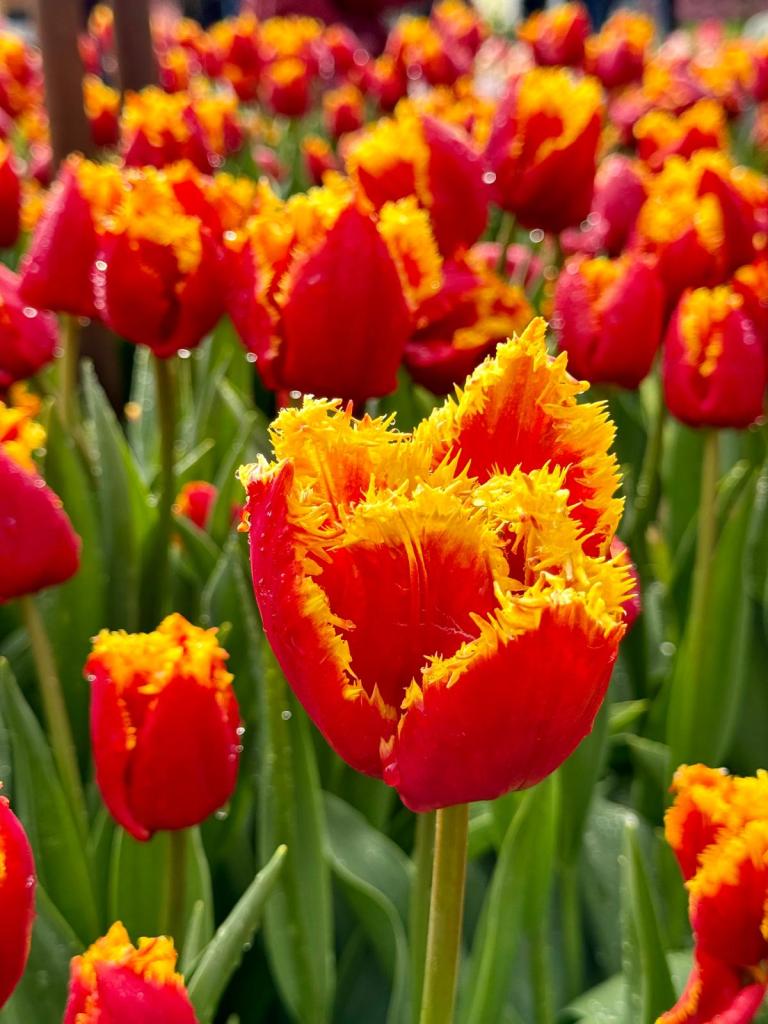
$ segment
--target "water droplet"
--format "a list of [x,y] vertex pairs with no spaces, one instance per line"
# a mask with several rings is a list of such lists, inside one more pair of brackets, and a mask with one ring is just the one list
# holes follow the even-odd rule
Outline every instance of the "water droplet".
[[180,359],[189,359],[191,354],[190,350],[182,348],[178,350],[178,355]]
[[281,712],[281,718],[285,721],[289,721],[292,717],[292,712],[287,709]]
[[301,399],[302,395],[301,391],[295,390],[290,390],[289,395],[290,399],[296,401]]
[[38,310],[32,307],[28,306],[24,306],[22,310],[23,315],[28,318],[33,319],[38,316]]
[[251,364],[256,363],[257,359],[256,355],[251,352],[247,352],[245,356],[246,361]]
[[100,259],[95,261],[95,266],[97,270],[103,272],[107,270],[107,265],[106,261]]
[[544,231],[539,228],[535,228],[530,231],[529,236],[531,242],[535,244],[540,244],[544,239]]
[[665,641],[660,644],[660,651],[663,656],[667,657],[671,657],[675,654],[676,650],[676,646],[673,642],[669,641]]
[[482,176],[482,180],[485,184],[490,185],[494,184],[496,180],[496,176],[495,172],[491,171],[485,171]]
[[236,730],[236,735],[241,736],[245,734],[245,727],[243,726],[239,726]]

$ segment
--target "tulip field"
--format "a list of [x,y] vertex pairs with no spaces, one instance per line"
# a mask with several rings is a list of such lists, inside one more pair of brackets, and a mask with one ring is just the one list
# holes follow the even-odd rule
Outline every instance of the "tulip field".
[[459,0],[406,9],[395,0],[342,5],[324,23],[297,4],[269,17],[252,5],[204,26],[169,4],[124,0],[86,10],[74,0],[40,0],[36,22],[0,24],[0,1024],[747,1024],[768,1019],[768,17],[686,25],[667,35],[642,11],[617,9],[599,26],[579,3],[557,3],[509,27]]

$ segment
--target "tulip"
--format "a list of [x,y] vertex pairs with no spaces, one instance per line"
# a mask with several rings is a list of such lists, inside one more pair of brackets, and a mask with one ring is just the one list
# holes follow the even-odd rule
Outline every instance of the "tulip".
[[641,584],[640,577],[636,566],[633,561],[629,549],[618,536],[614,536],[610,546],[610,555],[620,564],[625,566],[631,579],[631,591],[623,602],[624,621],[628,632],[632,627],[642,611]]
[[411,324],[411,311],[440,287],[441,262],[425,215],[411,199],[385,205],[377,217],[344,184],[293,196],[288,202],[254,217],[239,238],[229,243],[232,268],[229,313],[246,347],[257,356],[258,369],[266,386],[274,390],[295,390],[356,401],[392,392]]
[[649,373],[660,342],[664,318],[665,294],[656,271],[643,259],[629,254],[614,261],[605,258],[568,260],[556,286],[553,324],[558,331],[560,348],[568,353],[570,371],[576,376],[597,383],[607,383],[634,390]]
[[97,315],[91,278],[99,244],[95,222],[117,203],[122,187],[120,171],[111,165],[97,165],[74,156],[65,163],[43,216],[36,228],[27,253],[21,264],[20,295],[31,307],[66,312],[79,316],[93,317]]
[[533,785],[557,768],[589,730],[606,688],[623,630],[623,604],[631,585],[626,569],[605,556],[619,516],[617,464],[608,451],[613,432],[602,406],[576,403],[583,388],[567,374],[565,356],[551,361],[546,352],[544,321],[536,321],[477,368],[455,400],[449,399],[411,434],[399,434],[388,419],[355,419],[339,403],[307,399],[301,409],[283,409],[272,427],[275,460],[241,468],[247,499],[253,584],[267,637],[293,690],[329,743],[355,769],[385,779],[412,810],[423,811],[486,798]]
[[45,442],[45,430],[32,419],[39,410],[39,401],[32,396],[14,389],[10,406],[0,400],[0,565],[0,603],[30,594],[68,580],[78,570],[80,542],[58,498],[46,485],[38,474],[31,453]]
[[722,106],[714,100],[701,100],[677,117],[663,110],[653,110],[642,117],[635,125],[633,130],[638,148],[638,155],[654,170],[660,170],[668,156],[675,155],[687,158],[700,149],[727,149],[728,142],[726,117]]
[[358,88],[350,83],[346,83],[336,89],[326,92],[323,97],[323,107],[325,123],[328,133],[334,140],[345,134],[359,130],[363,126],[365,112],[363,95]]
[[176,161],[187,159],[201,172],[211,172],[211,158],[202,129],[187,93],[170,94],[153,85],[138,92],[126,92],[120,127],[121,131],[123,159],[126,166],[141,168],[147,166],[162,168]]
[[431,15],[435,25],[442,36],[475,56],[488,35],[488,30],[473,7],[459,0],[441,0],[433,6]]
[[397,104],[407,93],[407,78],[404,72],[390,54],[384,54],[374,60],[370,84],[370,91],[376,99],[381,110],[387,112],[394,110]]
[[0,142],[0,248],[9,248],[15,245],[18,239],[20,226],[21,185],[14,163],[12,152],[5,142]]
[[694,963],[686,988],[675,1006],[659,1018],[659,1024],[750,1024],[763,1001],[767,982],[762,965],[768,954],[764,923],[768,888],[768,783],[764,772],[755,777],[739,778],[699,765],[678,768],[672,786],[676,800],[665,816],[665,835],[678,860],[689,891],[689,913],[695,939]]
[[201,530],[206,529],[218,492],[216,486],[206,481],[190,481],[184,485],[176,499],[174,509],[175,513],[188,519]]
[[762,342],[768,357],[768,261],[764,254],[752,263],[739,268],[735,273],[730,283],[735,293],[743,299],[743,310],[754,326],[758,337]]
[[561,242],[566,252],[581,252],[592,256],[603,250],[612,256],[618,256],[626,247],[640,210],[647,196],[642,165],[621,154],[611,154],[603,160],[597,170],[591,210],[586,219],[586,225],[578,229],[571,228],[562,233]]
[[449,256],[472,245],[484,231],[487,221],[490,192],[484,181],[482,160],[473,147],[466,133],[434,118],[416,114],[412,108],[401,104],[394,118],[381,120],[353,143],[347,151],[345,161],[348,172],[377,209],[387,202],[415,194],[421,206],[429,212],[437,242],[443,255]]
[[765,350],[757,338],[754,326],[744,312],[742,298],[729,286],[719,286],[713,289],[701,288],[686,292],[681,299],[669,325],[664,342],[663,381],[666,404],[674,416],[691,426],[745,428],[761,416],[768,373]]
[[29,841],[21,824],[11,810],[7,799],[0,796],[0,915],[2,922],[0,933],[0,1008],[5,1004],[18,983],[24,971],[29,953],[31,934],[35,911],[35,867]]
[[119,137],[119,121],[120,93],[108,86],[99,78],[94,75],[86,75],[83,81],[84,102],[93,140],[98,147],[116,147]]
[[[486,154],[489,165],[496,176],[495,193],[499,205],[515,214],[523,226],[557,232],[582,221],[589,213],[593,192],[602,109],[601,88],[593,78],[575,81],[565,69],[533,69],[517,79],[501,102],[494,123]],[[567,179],[568,189],[562,186]]]
[[5,266],[0,266],[0,393],[12,384],[31,376],[54,359],[58,340],[58,331],[55,317],[28,306],[19,296],[19,276]]
[[148,840],[157,830],[178,830],[201,823],[230,798],[236,781],[240,748],[240,718],[231,676],[225,669],[226,652],[217,644],[215,629],[204,630],[189,623],[178,613],[166,617],[155,632],[143,634],[102,631],[95,639],[84,671],[91,685],[91,736],[97,783],[104,801],[116,821],[138,840]]
[[68,999],[62,1024],[96,1024],[103,1021],[112,1024],[129,1024],[140,1021],[144,1024],[197,1024],[197,1018],[188,997],[182,976],[176,972],[177,955],[172,938],[141,938],[136,948],[121,922],[115,922],[104,937],[97,940],[84,954],[74,957],[71,962]]
[[386,53],[392,57],[405,80],[422,78],[431,86],[453,86],[461,76],[470,72],[472,63],[472,54],[442,34],[426,17],[403,16],[395,24],[387,42]]
[[537,12],[531,15],[518,30],[518,37],[531,46],[537,64],[545,66],[567,66],[580,67],[584,61],[585,45],[590,29],[589,17],[585,8],[579,3],[568,2],[556,6],[550,10]]
[[324,28],[323,35],[323,42],[334,62],[334,71],[337,76],[345,76],[358,64],[369,57],[358,36],[347,26],[343,24],[331,24]]
[[179,196],[183,194],[181,184],[148,166],[128,176],[119,203],[101,225],[100,246],[93,276],[96,307],[104,321],[118,334],[132,343],[146,345],[160,358],[167,358],[181,350],[194,348],[215,325],[223,310],[218,251],[215,239],[200,217],[187,211]]
[[319,136],[310,135],[302,138],[301,147],[307,174],[312,184],[321,185],[326,172],[338,169],[337,161],[327,141]]
[[498,343],[525,327],[531,319],[532,311],[521,288],[507,283],[484,261],[482,246],[479,255],[472,251],[468,256],[445,266],[443,286],[438,293],[424,303],[417,312],[417,328],[405,348],[404,362],[412,378],[438,396],[448,394],[488,355],[494,351]]
[[263,70],[262,83],[265,102],[277,114],[291,118],[303,117],[309,109],[311,100],[309,91],[310,81],[310,70],[304,61],[296,57],[285,57],[271,63]]
[[618,89],[642,78],[647,53],[654,36],[654,21],[646,15],[620,9],[606,21],[599,34],[586,39],[585,58],[585,69],[598,78],[606,89]]

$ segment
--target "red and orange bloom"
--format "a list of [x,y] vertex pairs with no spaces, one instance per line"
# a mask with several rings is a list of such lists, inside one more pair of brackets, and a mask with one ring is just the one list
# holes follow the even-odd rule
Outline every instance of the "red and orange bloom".
[[0,401],[0,563],[4,567],[0,577],[0,603],[64,582],[78,570],[80,541],[75,533],[58,497],[46,485],[38,474],[32,455],[45,441],[45,430],[34,419],[40,408],[40,401],[17,385],[11,390],[10,405]]
[[472,245],[484,231],[487,221],[490,191],[483,178],[483,163],[466,133],[432,117],[418,114],[411,105],[401,104],[393,118],[380,120],[352,143],[345,155],[346,169],[376,208],[380,209],[385,203],[413,195],[430,215],[436,239],[442,253],[448,257]]
[[[565,69],[533,69],[519,77],[500,104],[487,148],[487,160],[496,177],[495,192],[499,205],[515,214],[524,226],[557,233],[582,221],[589,213],[592,199],[602,112],[602,96],[599,84],[592,78],[575,79]],[[568,189],[561,187],[564,180],[568,181]]]
[[561,236],[561,242],[566,252],[581,252],[592,256],[603,250],[613,256],[618,256],[626,247],[636,222],[638,213],[647,197],[644,168],[638,162],[619,154],[611,154],[602,161],[597,169],[592,207],[584,227],[567,229]]
[[739,268],[735,273],[731,282],[732,289],[742,298],[744,312],[754,325],[758,337],[763,343],[768,356],[768,261],[764,252],[759,258],[752,263]]
[[442,289],[422,305],[416,315],[417,328],[405,347],[404,362],[413,380],[436,394],[445,395],[451,392],[500,342],[523,329],[534,315],[522,289],[503,280],[488,264],[481,246],[479,253],[471,252],[463,259],[445,264]]
[[624,614],[624,621],[628,631],[642,612],[641,582],[638,570],[632,559],[631,553],[628,546],[616,535],[612,541],[609,549],[611,557],[615,559],[621,564],[625,565],[631,578],[631,589],[623,604]]
[[615,89],[641,80],[648,51],[654,37],[654,21],[646,15],[627,10],[619,10],[608,19],[599,33],[587,39],[585,47],[585,69],[599,79],[606,89]]
[[94,143],[101,147],[115,147],[119,139],[119,123],[120,93],[106,84],[95,75],[86,75],[83,81],[84,105]]
[[104,936],[91,945],[84,954],[74,957],[71,963],[69,991],[63,1024],[96,1024],[103,1021],[120,1024],[141,1020],[143,1024],[197,1024],[197,1019],[185,988],[182,976],[176,971],[177,953],[172,939],[167,937],[141,938],[137,947],[133,945],[125,928],[117,921]]
[[701,288],[686,292],[681,299],[670,322],[664,342],[663,382],[666,405],[675,417],[692,426],[745,428],[761,416],[768,373],[765,347],[761,345],[752,322],[744,313],[743,298],[729,286],[719,286],[712,289]]
[[472,6],[460,0],[441,0],[433,6],[431,17],[435,25],[444,37],[451,40],[474,56],[488,35],[488,29]]
[[9,248],[15,245],[20,231],[21,185],[11,150],[5,142],[0,141],[0,248]]
[[0,932],[0,1008],[5,1004],[22,976],[28,957],[35,910],[35,867],[29,841],[21,824],[11,810],[7,799],[0,795],[0,913],[3,923]]
[[310,91],[311,71],[306,62],[297,56],[286,56],[272,62],[263,70],[261,85],[265,103],[277,114],[291,118],[303,117],[309,109],[311,101]]
[[57,320],[50,314],[34,309],[22,300],[19,294],[19,277],[5,266],[0,266],[0,393],[16,382],[31,376],[54,359],[58,340]]
[[553,325],[558,333],[560,348],[568,353],[569,368],[574,375],[594,383],[608,383],[631,389],[637,388],[650,370],[661,340],[664,318],[665,294],[657,273],[647,261],[630,253],[613,261],[604,257],[568,260],[556,286]]
[[441,33],[436,25],[425,17],[404,16],[397,21],[387,41],[386,53],[392,57],[400,72],[406,80],[422,78],[431,86],[452,85],[471,68],[472,56],[469,51],[458,45]]
[[97,782],[106,806],[117,822],[138,840],[148,840],[157,830],[176,830],[199,824],[229,800],[236,782],[240,748],[240,717],[231,677],[225,668],[227,653],[217,644],[216,629],[203,630],[176,613],[167,617],[153,633],[101,632],[95,639],[84,671],[91,685],[91,735]]
[[206,529],[218,492],[216,486],[206,481],[190,481],[183,486],[176,499],[173,509],[176,515],[184,516],[202,531]]
[[764,962],[768,955],[768,916],[768,776],[762,771],[755,777],[733,777],[702,765],[679,767],[674,778],[675,801],[665,817],[666,837],[678,860],[689,894],[689,914],[695,938],[694,964],[688,983],[676,1005],[659,1018],[659,1024],[749,1024],[761,1005],[766,989]]
[[92,274],[100,242],[96,228],[96,222],[117,204],[122,190],[122,178],[118,168],[108,165],[98,165],[73,156],[65,164],[54,187],[44,214],[38,223],[26,255],[21,264],[20,295],[31,307],[71,313],[75,315],[93,317],[98,315],[94,302]]
[[537,64],[545,66],[565,66],[580,67],[584,61],[585,45],[590,29],[590,23],[587,11],[580,3],[567,2],[556,6],[550,10],[537,12],[531,15],[518,30],[518,37],[531,46]]
[[329,135],[336,139],[345,134],[359,130],[363,125],[365,113],[363,95],[355,85],[348,82],[325,93],[323,97],[323,108],[325,124]]
[[229,313],[246,347],[257,356],[257,365],[265,385],[275,390],[295,390],[324,396],[339,395],[355,401],[392,392],[396,385],[396,375],[412,323],[411,312],[441,287],[441,263],[427,217],[412,198],[385,204],[376,216],[365,201],[342,181],[328,186],[308,191],[251,218],[244,232],[229,244],[232,267]]
[[313,185],[321,185],[327,171],[338,170],[338,162],[328,142],[320,136],[310,135],[302,138],[301,145],[302,153],[308,177]]
[[704,149],[727,149],[728,142],[726,117],[722,106],[716,100],[702,99],[677,117],[667,111],[653,110],[646,114],[634,125],[633,132],[637,143],[638,155],[654,170],[659,170],[670,155],[689,157],[696,151]]
[[604,693],[624,628],[622,606],[631,588],[627,569],[605,556],[620,514],[617,463],[607,452],[614,432],[602,406],[576,403],[583,388],[567,374],[565,356],[551,361],[546,352],[544,321],[539,320],[477,368],[456,400],[449,399],[410,435],[397,432],[389,419],[355,419],[336,402],[306,400],[302,409],[283,409],[271,429],[276,462],[261,461],[240,471],[246,491],[254,588],[266,634],[293,689],[332,747],[355,768],[395,786],[406,804],[418,811],[487,798],[534,784],[555,769],[589,730]]
[[382,54],[373,63],[370,74],[369,87],[370,92],[376,99],[381,110],[387,112],[394,110],[397,104],[407,93],[407,78],[405,72],[395,59],[389,54]]
[[96,308],[104,321],[118,334],[132,343],[146,345],[160,358],[167,358],[181,350],[194,348],[216,324],[223,310],[222,284],[216,239],[196,212],[188,212],[179,196],[183,194],[183,182],[148,167],[126,176],[120,201],[99,226],[100,244],[93,277]]

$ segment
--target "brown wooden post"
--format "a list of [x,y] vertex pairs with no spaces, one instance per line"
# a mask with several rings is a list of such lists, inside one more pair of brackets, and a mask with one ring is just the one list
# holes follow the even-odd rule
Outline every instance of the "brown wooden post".
[[158,84],[158,70],[152,42],[150,20],[150,0],[114,0],[114,24],[120,84],[122,90],[138,90],[146,86]]
[[46,105],[49,115],[54,168],[71,152],[78,151],[87,154],[93,151],[89,127],[84,109],[82,89],[83,69],[78,50],[78,37],[83,28],[84,5],[81,0],[37,0],[38,28],[45,83]]

